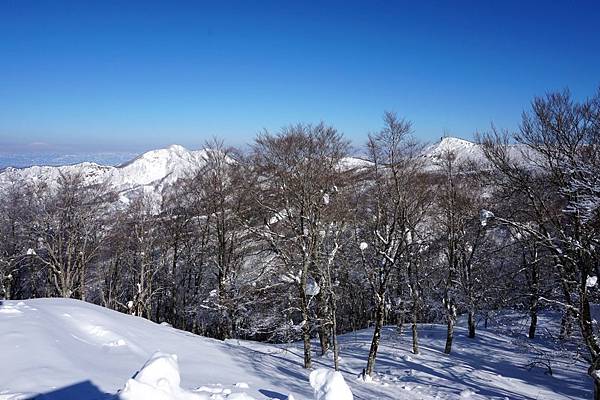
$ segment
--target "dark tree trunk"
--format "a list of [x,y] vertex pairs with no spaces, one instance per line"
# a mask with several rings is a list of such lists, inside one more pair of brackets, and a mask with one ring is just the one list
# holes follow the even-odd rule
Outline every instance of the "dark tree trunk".
[[178,248],[178,240],[176,239],[173,246],[173,255],[171,269],[171,277],[172,275],[171,288],[170,311],[170,321],[173,326],[177,328],[179,327],[177,311],[177,293],[178,289],[177,280],[177,270]]
[[304,368],[309,370],[312,366],[311,353],[311,342],[309,317],[308,302],[306,291],[306,277],[301,282],[299,289],[300,289],[302,320],[302,335],[304,347]]
[[444,352],[446,354],[450,354],[452,349],[453,338],[454,326],[454,319],[452,318],[448,318],[447,321],[447,335]]
[[[322,289],[319,293],[318,296],[319,305],[318,309],[319,317],[319,324],[318,331],[319,339],[321,350],[321,354],[324,355],[329,351],[331,340],[331,318],[332,320],[331,311],[329,305],[329,289],[325,290]],[[322,281],[321,286],[328,284]]]
[[559,337],[562,340],[569,338],[571,336],[573,328],[572,325],[572,314],[570,310],[569,309],[565,309],[561,320],[561,327]]
[[537,317],[539,298],[539,285],[538,256],[537,249],[534,248],[532,254],[533,261],[528,264],[525,254],[523,256],[523,263],[525,268],[529,270],[529,273],[527,277],[531,292],[529,308],[530,318],[530,323],[528,335],[529,339],[534,339],[535,337],[537,326]]
[[405,315],[405,313],[401,310],[398,316],[398,320],[397,324],[399,333],[402,334],[403,334]]
[[475,338],[476,334],[475,312],[472,307],[469,309],[468,316],[468,337],[471,338]]
[[537,323],[537,306],[530,308],[530,315],[531,321],[530,323],[528,335],[529,339],[533,339],[535,338]]
[[374,331],[371,345],[369,353],[366,371],[366,375],[371,376],[373,371],[376,359],[378,349],[380,342],[382,328],[384,323],[385,309],[385,299],[384,295],[379,295],[377,301],[376,317]]
[[337,372],[339,369],[339,346],[337,338],[337,321],[336,323],[337,313],[335,295],[331,289],[330,300],[331,298],[331,309],[332,319],[331,330],[331,334],[333,338],[334,365],[334,368]]
[[321,355],[325,355],[329,350],[330,342],[330,333],[331,331],[329,327],[331,325],[327,323],[326,324],[322,324],[319,328],[319,341],[321,349]]
[[413,353],[415,354],[419,354],[418,332],[417,324],[418,318],[418,306],[416,302],[414,302],[412,312],[412,345]]

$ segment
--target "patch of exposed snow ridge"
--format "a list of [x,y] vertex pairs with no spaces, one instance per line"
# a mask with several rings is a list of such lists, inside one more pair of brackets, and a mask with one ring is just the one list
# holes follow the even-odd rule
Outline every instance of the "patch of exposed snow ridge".
[[[135,376],[127,381],[124,388],[119,392],[119,400],[256,400],[245,393],[216,393],[208,394],[203,392],[202,388],[197,391],[182,389],[177,356],[173,354],[155,352]],[[353,400],[353,395],[340,372],[322,368],[314,371],[310,374],[309,381],[314,391],[314,400]],[[248,388],[247,383],[238,383],[235,387]],[[293,399],[293,395],[289,395],[288,400]]]
[[254,398],[244,393],[222,394],[210,394],[183,389],[180,385],[181,381],[180,376],[177,355],[171,354],[156,352],[146,363],[138,373],[132,378],[128,380],[123,389],[119,394],[119,400],[229,400],[255,400]]
[[321,368],[311,372],[309,379],[311,385],[314,390],[314,400],[353,400],[353,395],[350,389],[346,383],[341,373],[337,371]]

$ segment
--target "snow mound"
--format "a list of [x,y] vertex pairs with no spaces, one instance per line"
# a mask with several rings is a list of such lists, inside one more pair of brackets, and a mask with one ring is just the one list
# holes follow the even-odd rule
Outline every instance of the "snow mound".
[[340,372],[322,368],[311,372],[309,378],[310,384],[314,390],[314,396],[315,400],[353,400],[353,395]]
[[180,376],[178,363],[176,355],[156,352],[145,364],[139,372],[133,378],[128,380],[124,388],[119,395],[120,399],[125,400],[207,400],[211,398],[206,395],[185,390],[180,387]]
[[8,305],[0,308],[0,314],[11,315],[17,315],[22,314],[22,311],[21,311],[17,308],[13,306]]
[[[160,352],[155,352],[134,377],[128,380],[123,389],[119,394],[119,400],[233,400],[256,400],[245,393],[233,393],[229,390],[207,390],[208,388],[202,387],[195,391],[186,390],[180,386],[181,382],[177,355]],[[236,387],[246,388],[250,388],[246,383]],[[209,392],[209,394],[201,392]]]

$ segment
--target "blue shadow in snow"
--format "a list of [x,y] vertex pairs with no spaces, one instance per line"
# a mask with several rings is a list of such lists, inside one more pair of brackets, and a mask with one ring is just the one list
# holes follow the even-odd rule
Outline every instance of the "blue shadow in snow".
[[263,389],[259,389],[259,392],[268,398],[273,399],[283,400],[287,400],[289,396],[274,391]]
[[102,391],[89,380],[80,382],[54,390],[53,391],[36,395],[25,400],[118,400],[117,396],[102,392]]

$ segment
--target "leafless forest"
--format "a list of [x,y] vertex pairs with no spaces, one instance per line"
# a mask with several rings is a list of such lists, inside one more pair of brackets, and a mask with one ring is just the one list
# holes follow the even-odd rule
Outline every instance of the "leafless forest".
[[566,91],[535,98],[515,133],[493,129],[477,136],[485,158],[471,162],[459,161],[451,151],[439,158],[434,168],[424,166],[422,146],[411,134],[411,122],[387,111],[379,130],[367,136],[361,159],[349,157],[354,151],[341,133],[324,123],[290,125],[277,132],[260,132],[247,151],[240,151],[213,140],[204,166],[166,188],[159,204],[143,194],[127,204],[119,201],[108,184],[87,185],[85,175],[63,175],[55,187],[20,181],[0,188],[0,298],[65,297],[76,298],[218,339],[239,338],[277,342],[304,341],[304,367],[311,367],[311,338],[319,338],[320,352],[338,352],[336,334],[372,326],[374,333],[365,373],[373,372],[382,327],[388,323],[412,331],[412,352],[419,353],[419,322],[447,323],[446,353],[452,353],[453,329],[459,315],[467,315],[470,338],[495,310],[514,309],[530,316],[529,338],[536,337],[537,313],[544,308],[562,312],[562,337],[579,337],[600,399],[600,342],[591,304],[598,302],[600,227],[600,92],[583,102],[574,101]]

